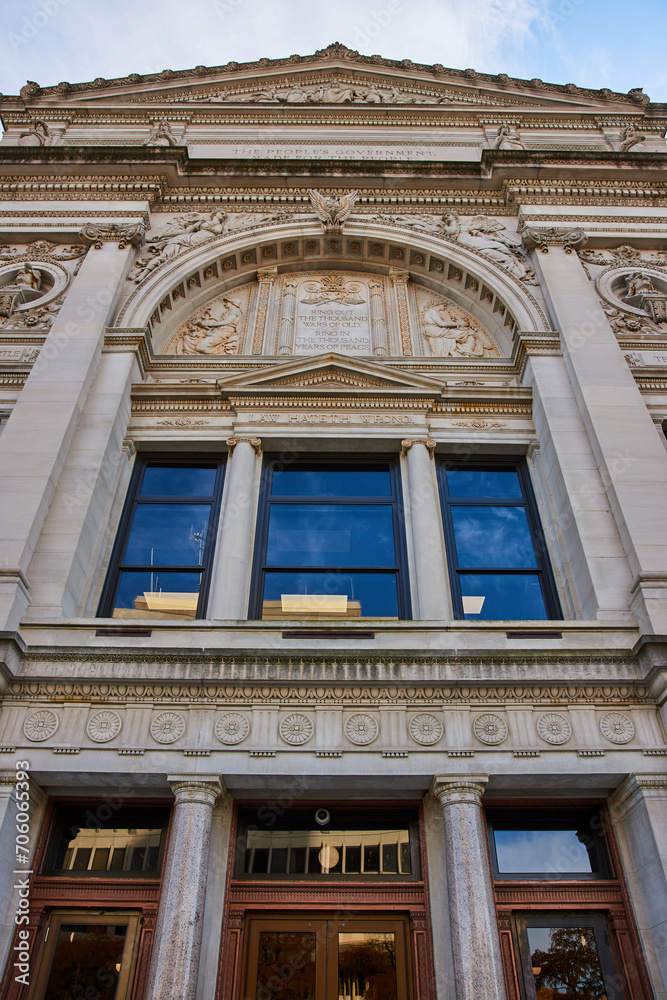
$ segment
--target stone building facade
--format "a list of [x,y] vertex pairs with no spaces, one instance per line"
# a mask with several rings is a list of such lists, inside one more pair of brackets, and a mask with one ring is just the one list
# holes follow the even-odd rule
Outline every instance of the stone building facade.
[[0,518],[2,914],[3,998],[88,997],[121,1000],[372,1000],[542,1000],[554,997],[667,998],[667,190],[666,109],[637,90],[622,94],[366,57],[334,44],[312,56],[45,87],[32,82],[2,102],[0,157]]

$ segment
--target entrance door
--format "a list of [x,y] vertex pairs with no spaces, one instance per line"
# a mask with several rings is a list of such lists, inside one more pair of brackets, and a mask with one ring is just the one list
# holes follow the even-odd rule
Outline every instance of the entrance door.
[[406,921],[401,919],[324,917],[318,916],[300,918],[275,916],[250,918],[246,959],[245,987],[242,993],[243,1000],[409,1000],[407,939]]

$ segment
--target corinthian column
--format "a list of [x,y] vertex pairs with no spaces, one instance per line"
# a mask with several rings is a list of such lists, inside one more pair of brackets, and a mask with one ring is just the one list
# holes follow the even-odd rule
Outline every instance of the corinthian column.
[[498,929],[493,897],[481,802],[488,775],[476,775],[453,777],[437,775],[433,780],[430,791],[440,803],[444,813],[446,863],[452,948],[457,1000],[505,1000],[505,990]]
[[164,873],[147,990],[144,1000],[195,1000],[199,965],[213,806],[224,788],[218,776],[172,776],[168,779],[175,794],[175,807]]
[[371,330],[371,338],[372,354],[382,356],[388,354],[387,336],[382,295],[382,283],[375,281],[370,283],[370,308]]

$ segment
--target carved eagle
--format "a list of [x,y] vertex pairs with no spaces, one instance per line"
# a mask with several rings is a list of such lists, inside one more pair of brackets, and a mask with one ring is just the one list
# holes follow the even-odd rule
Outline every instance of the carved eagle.
[[322,222],[326,233],[341,233],[343,225],[350,215],[358,194],[357,189],[341,197],[335,195],[326,196],[315,190],[309,189],[308,194],[318,219]]

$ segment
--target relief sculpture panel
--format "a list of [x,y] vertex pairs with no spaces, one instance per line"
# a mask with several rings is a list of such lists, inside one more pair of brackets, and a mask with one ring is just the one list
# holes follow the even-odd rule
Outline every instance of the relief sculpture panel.
[[254,283],[249,283],[220,296],[196,310],[188,320],[182,324],[167,344],[165,353],[194,356],[209,355],[235,355],[243,352],[243,345],[246,331],[251,293]]
[[442,295],[417,287],[415,293],[420,333],[424,355],[435,357],[462,357],[475,358],[499,356],[499,351],[494,342],[481,325],[471,314]]

